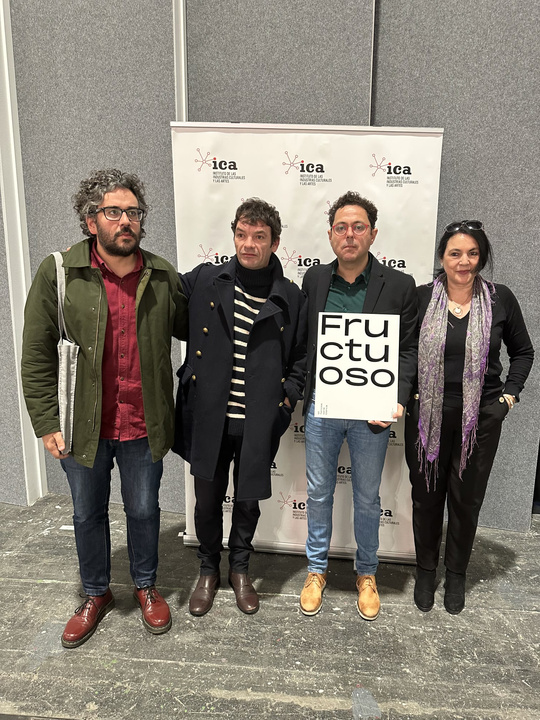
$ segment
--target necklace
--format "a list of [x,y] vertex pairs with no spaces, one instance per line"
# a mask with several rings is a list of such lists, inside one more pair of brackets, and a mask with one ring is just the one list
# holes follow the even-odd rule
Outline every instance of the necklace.
[[472,299],[472,295],[465,303],[461,304],[449,299],[449,309],[455,316],[459,318],[463,315],[464,311],[463,305],[469,305]]

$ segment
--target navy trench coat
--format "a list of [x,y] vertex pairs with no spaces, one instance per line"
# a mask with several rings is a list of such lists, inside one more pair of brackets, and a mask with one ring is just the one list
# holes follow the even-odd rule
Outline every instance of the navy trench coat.
[[[302,397],[305,376],[307,303],[303,292],[292,282],[284,278],[281,264],[275,255],[272,287],[266,302],[257,316],[249,336],[246,365],[246,404],[243,440],[239,463],[237,500],[259,500],[271,497],[271,465],[279,445],[279,440],[290,424],[291,412],[283,402],[287,396],[293,408]],[[185,361],[177,373],[179,380],[176,411],[175,451],[191,464],[191,473],[200,479],[213,480],[225,425],[233,362],[233,320],[235,273],[235,258],[222,266],[203,264],[181,277],[182,286],[189,302],[189,336]]]

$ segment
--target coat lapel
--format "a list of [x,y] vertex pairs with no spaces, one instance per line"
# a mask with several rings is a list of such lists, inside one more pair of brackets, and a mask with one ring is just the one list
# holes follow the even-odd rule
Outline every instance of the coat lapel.
[[225,265],[221,273],[215,278],[214,282],[219,299],[220,304],[218,309],[221,314],[232,339],[234,335],[234,265],[235,261],[234,259]]
[[255,319],[255,323],[278,313],[283,313],[285,321],[289,323],[288,298],[283,284],[290,282],[282,277],[277,277],[273,282],[268,298]]
[[318,313],[324,311],[327,299],[331,281],[333,268],[333,264],[331,263],[321,269],[321,276],[320,281],[317,282],[315,298],[314,311],[316,317],[318,317]]
[[373,312],[385,284],[384,276],[379,262],[374,257],[373,259],[371,273],[366,293],[363,310],[364,313],[371,313]]

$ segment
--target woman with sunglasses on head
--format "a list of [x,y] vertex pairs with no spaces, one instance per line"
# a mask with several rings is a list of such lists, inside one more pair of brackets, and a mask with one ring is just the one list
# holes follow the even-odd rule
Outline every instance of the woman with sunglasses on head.
[[[406,455],[412,485],[413,523],[417,565],[414,601],[419,609],[427,613],[433,606],[445,505],[447,499],[448,515],[445,555],[446,574],[444,604],[450,614],[459,614],[465,605],[465,580],[479,515],[498,444],[503,420],[517,402],[532,365],[534,352],[517,299],[506,286],[487,282],[480,273],[484,267],[492,265],[492,248],[480,221],[461,221],[446,226],[437,251],[442,268],[433,283],[418,287],[419,317],[418,387],[407,408],[405,434]],[[510,361],[508,373],[503,382],[500,355],[502,342],[506,347]]]

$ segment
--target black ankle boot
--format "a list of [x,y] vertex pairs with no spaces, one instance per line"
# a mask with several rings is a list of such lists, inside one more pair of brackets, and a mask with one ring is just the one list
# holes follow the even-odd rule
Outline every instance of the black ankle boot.
[[426,612],[430,611],[434,604],[436,570],[432,570],[430,571],[417,567],[416,572],[416,580],[414,590],[414,601],[416,605],[421,611]]
[[444,605],[448,613],[455,615],[459,614],[463,609],[465,605],[465,583],[466,577],[465,573],[455,573],[447,569],[446,574],[445,588]]

